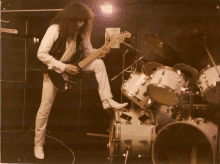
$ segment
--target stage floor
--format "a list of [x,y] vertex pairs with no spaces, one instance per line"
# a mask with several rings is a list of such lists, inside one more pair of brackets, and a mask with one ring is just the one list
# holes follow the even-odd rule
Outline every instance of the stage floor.
[[[55,163],[64,164],[70,164],[74,161],[73,155],[69,149],[64,146],[56,140],[48,137],[46,137],[46,143],[44,147],[45,159],[43,160],[36,159],[34,156],[34,132],[33,130],[28,133],[26,132],[3,132],[1,135],[1,163],[28,163],[57,164]],[[47,135],[55,138],[61,141],[73,151],[75,158],[75,164],[103,164],[108,163],[109,150],[107,147],[108,142],[108,138],[106,137],[92,136],[82,132],[76,131],[76,133],[67,133],[61,132],[57,133],[53,132],[47,133]],[[129,158],[128,156],[127,162],[128,164],[132,163],[139,164],[152,164],[151,158]],[[124,164],[126,158],[123,157],[115,159],[115,163]]]

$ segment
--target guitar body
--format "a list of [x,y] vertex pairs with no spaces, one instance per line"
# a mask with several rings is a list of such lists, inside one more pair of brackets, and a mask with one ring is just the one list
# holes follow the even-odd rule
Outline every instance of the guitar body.
[[61,91],[65,91],[76,87],[79,83],[81,75],[80,74],[76,75],[69,75],[65,73],[58,73],[52,70],[48,70],[48,74],[53,84],[57,90]]
[[[79,85],[80,77],[81,77],[83,73],[80,68],[78,68],[80,73],[76,75],[72,75],[65,73],[58,73],[53,70],[48,70],[47,72],[52,82],[56,89],[60,91],[65,91],[74,88],[78,85]],[[80,55],[84,53],[84,51],[82,50],[78,51],[77,51],[70,60],[70,61],[63,63],[70,64],[77,66],[78,61],[79,63]]]

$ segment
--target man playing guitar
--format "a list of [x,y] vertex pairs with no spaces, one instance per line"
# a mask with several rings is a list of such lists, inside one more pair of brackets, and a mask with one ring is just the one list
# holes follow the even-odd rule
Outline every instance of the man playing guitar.
[[[36,117],[35,132],[35,142],[34,153],[36,158],[40,159],[44,159],[44,155],[43,146],[45,143],[45,133],[49,115],[51,108],[58,90],[54,84],[48,72],[52,71],[60,75],[62,74],[75,75],[79,74],[79,66],[77,65],[66,63],[77,55],[79,60],[89,56],[99,50],[93,49],[90,41],[90,37],[92,29],[92,22],[94,15],[92,11],[85,4],[81,3],[75,3],[71,2],[51,20],[50,25],[45,34],[41,42],[37,55],[38,59],[42,61],[46,69],[45,69],[43,82],[42,97],[41,103]],[[119,109],[125,107],[127,103],[122,104],[118,103],[112,99],[113,95],[112,95],[108,77],[104,63],[101,59],[95,59],[86,65],[82,67],[82,71],[94,71],[96,79],[98,83],[98,91],[103,107],[106,111],[114,109]],[[102,52],[101,57],[110,51],[110,47],[107,46]],[[79,55],[76,52],[81,50],[84,52]]]

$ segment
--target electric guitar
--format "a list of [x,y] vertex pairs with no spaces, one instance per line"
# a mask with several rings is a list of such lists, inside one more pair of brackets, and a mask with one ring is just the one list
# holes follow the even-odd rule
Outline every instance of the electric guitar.
[[[111,41],[107,44],[105,44],[100,48],[92,54],[87,57],[81,61],[75,61],[77,60],[73,57],[78,55],[79,54],[77,53],[82,53],[82,51],[76,52],[77,54],[74,54],[70,61],[64,63],[68,64],[72,64],[78,67],[79,72],[82,72],[79,70],[94,60],[98,58],[102,55],[103,52],[105,52],[106,48],[114,46],[117,42],[121,43],[123,42],[125,38],[130,38],[132,33],[126,32],[116,35],[114,35],[111,37]],[[56,89],[57,89],[60,91],[64,91],[68,90],[72,88],[76,85],[79,84],[80,77],[82,76],[82,73],[80,73],[76,75],[72,75],[65,73],[58,73],[53,70],[48,70],[48,74],[50,78]]]

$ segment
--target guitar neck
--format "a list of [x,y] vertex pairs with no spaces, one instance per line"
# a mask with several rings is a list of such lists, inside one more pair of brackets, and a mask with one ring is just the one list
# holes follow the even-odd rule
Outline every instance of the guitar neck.
[[[107,45],[106,45],[104,45],[92,54],[87,57],[78,63],[78,64],[81,68],[85,66],[91,62],[92,61],[98,58],[105,50]],[[113,45],[111,43],[109,44],[108,45],[110,47]]]
[[84,59],[78,63],[78,64],[81,68],[85,66],[91,62],[92,61],[96,59],[96,57],[97,59],[100,54],[101,56],[102,51],[98,49],[98,50]]
[[100,48],[92,54],[91,54],[83,60],[78,63],[79,67],[81,67],[81,68],[85,66],[91,62],[92,61],[96,59],[101,55],[102,55],[103,51],[104,53],[107,47],[111,47],[117,43],[118,41],[119,43],[123,42],[123,41],[127,36],[127,38],[131,36],[131,34],[127,32],[125,33],[120,35],[115,38],[111,38],[113,39],[107,44],[105,44]]

